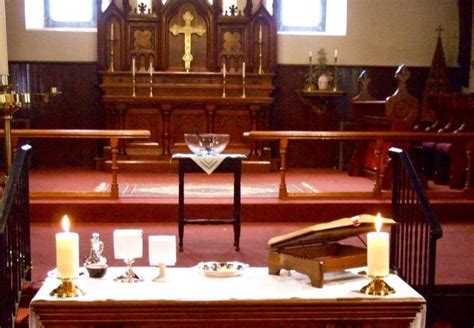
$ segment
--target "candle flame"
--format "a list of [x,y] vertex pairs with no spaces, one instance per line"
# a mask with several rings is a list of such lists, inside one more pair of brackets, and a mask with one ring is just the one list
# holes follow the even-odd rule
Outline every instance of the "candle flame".
[[64,215],[62,219],[62,222],[61,223],[63,228],[65,232],[69,232],[70,226],[70,220],[68,216],[66,215]]
[[378,213],[375,220],[375,227],[377,232],[380,232],[382,227],[382,218],[380,214],[381,213]]

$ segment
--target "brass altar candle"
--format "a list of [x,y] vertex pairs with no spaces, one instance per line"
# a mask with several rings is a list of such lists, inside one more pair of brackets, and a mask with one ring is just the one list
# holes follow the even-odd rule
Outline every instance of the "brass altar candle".
[[59,298],[70,298],[77,297],[85,295],[85,292],[77,286],[74,283],[73,279],[59,279],[61,280],[61,284],[56,288],[50,292],[50,296],[56,297]]

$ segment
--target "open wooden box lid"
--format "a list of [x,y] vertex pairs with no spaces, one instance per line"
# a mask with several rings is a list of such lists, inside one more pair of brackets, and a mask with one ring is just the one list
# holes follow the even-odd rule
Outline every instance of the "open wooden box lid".
[[[324,223],[314,225],[286,234],[274,237],[269,240],[268,245],[269,248],[275,250],[289,248],[297,246],[310,245],[325,244],[365,233],[371,231],[375,231],[375,224],[376,216],[368,214],[363,214],[348,218],[344,218]],[[382,218],[382,227],[388,225],[395,224],[395,221],[389,218]]]

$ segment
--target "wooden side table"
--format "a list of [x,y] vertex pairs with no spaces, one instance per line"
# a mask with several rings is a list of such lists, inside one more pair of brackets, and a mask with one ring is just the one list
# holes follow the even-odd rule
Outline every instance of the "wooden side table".
[[241,227],[241,174],[242,158],[238,158],[226,157],[223,161],[214,171],[216,173],[234,173],[234,190],[233,213],[232,218],[228,219],[198,218],[185,218],[184,193],[184,179],[185,173],[198,173],[204,171],[190,158],[178,158],[179,186],[179,200],[178,217],[179,239],[179,251],[183,252],[184,225],[189,224],[232,224],[234,231],[234,244],[236,252],[240,250],[239,244]]

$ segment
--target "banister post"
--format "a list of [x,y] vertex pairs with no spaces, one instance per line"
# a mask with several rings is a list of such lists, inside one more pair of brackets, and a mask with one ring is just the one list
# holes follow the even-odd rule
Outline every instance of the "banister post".
[[288,144],[288,139],[286,138],[281,138],[280,141],[279,151],[280,153],[280,169],[281,177],[279,189],[279,198],[283,198],[283,199],[287,198],[288,194],[285,180],[286,178],[286,156]]
[[382,152],[383,140],[381,139],[377,139],[376,141],[374,153],[375,157],[374,179],[373,189],[373,193],[375,197],[380,197],[381,193],[381,178],[382,156]]
[[112,174],[111,193],[111,197],[114,198],[118,198],[119,196],[119,189],[117,180],[118,168],[118,163],[117,165],[118,157],[118,138],[116,137],[112,137],[111,139],[110,137],[111,158],[112,162],[111,167]]
[[473,141],[471,141],[466,144],[466,155],[467,159],[466,164],[466,179],[464,189],[465,192],[472,192],[472,180],[471,182],[472,176],[472,155]]

